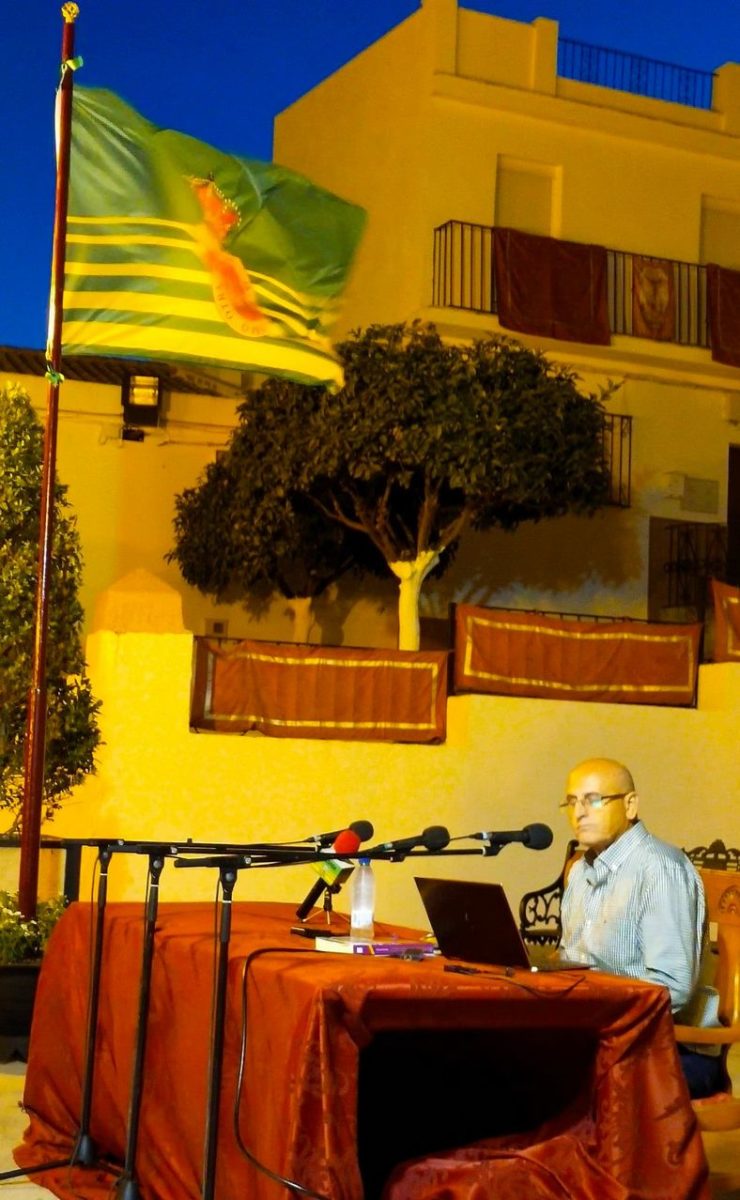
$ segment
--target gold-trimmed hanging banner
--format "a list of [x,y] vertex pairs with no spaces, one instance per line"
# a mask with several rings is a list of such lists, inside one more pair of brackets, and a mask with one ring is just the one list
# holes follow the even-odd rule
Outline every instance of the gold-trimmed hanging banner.
[[614,620],[609,622],[567,619],[536,613],[459,605],[456,611],[455,650],[455,690],[560,699],[682,706],[694,703],[701,624],[669,624]]
[[191,716],[193,727],[223,732],[258,731],[272,736],[352,740],[415,742],[440,742],[446,735],[447,653],[338,648],[246,640],[227,648],[209,639],[196,639],[196,673]]
[[740,662],[740,588],[712,579],[711,584],[714,606],[714,639],[712,657],[715,662],[730,661]]

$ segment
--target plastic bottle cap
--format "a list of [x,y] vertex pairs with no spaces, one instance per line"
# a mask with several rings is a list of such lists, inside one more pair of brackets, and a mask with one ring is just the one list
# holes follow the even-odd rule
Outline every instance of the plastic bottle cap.
[[358,860],[359,865],[363,866],[370,865],[370,859],[366,857],[360,857]]

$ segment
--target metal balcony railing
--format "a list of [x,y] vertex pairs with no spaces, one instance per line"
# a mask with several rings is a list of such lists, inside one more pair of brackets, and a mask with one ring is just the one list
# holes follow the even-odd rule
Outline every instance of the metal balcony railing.
[[705,348],[709,346],[707,307],[706,269],[703,265],[675,260],[660,260],[648,256],[607,249],[607,286],[610,328],[612,333],[633,336],[633,260],[640,257],[644,262],[669,262],[673,272],[674,316],[674,343]]
[[[493,228],[466,223],[451,221],[435,230],[433,288],[433,305],[490,313],[497,312],[495,276],[493,265]],[[609,413],[605,418],[604,437],[604,455],[610,474],[609,505],[629,507],[631,500],[631,467],[632,417]],[[631,313],[622,295],[619,303],[610,303],[610,320],[613,328],[631,323]],[[619,271],[609,270],[609,295],[617,297],[618,282],[625,279],[624,267]],[[692,328],[692,321],[686,320],[685,329]],[[695,315],[698,310],[695,304],[691,311]]]
[[[433,305],[494,314],[498,311],[493,253],[493,227],[458,221],[449,221],[434,230],[433,273]],[[613,334],[633,335],[633,264],[635,259],[671,264],[674,284],[674,343],[705,348],[709,345],[707,309],[706,268],[699,264],[655,258],[630,252],[607,249],[607,287],[610,330]]]
[[564,38],[559,38],[557,72],[560,77],[702,109],[711,109],[714,73],[699,70]]

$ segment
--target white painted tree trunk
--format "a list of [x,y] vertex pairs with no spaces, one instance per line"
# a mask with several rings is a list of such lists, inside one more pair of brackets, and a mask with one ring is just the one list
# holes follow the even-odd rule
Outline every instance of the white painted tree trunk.
[[291,615],[293,623],[293,640],[298,643],[308,643],[313,623],[312,597],[294,597],[288,600],[285,611]]
[[419,608],[419,598],[422,585],[429,572],[433,570],[439,560],[438,554],[430,549],[418,555],[416,560],[391,562],[387,564],[399,580],[398,622],[399,626],[398,648],[406,650],[418,650],[420,641]]

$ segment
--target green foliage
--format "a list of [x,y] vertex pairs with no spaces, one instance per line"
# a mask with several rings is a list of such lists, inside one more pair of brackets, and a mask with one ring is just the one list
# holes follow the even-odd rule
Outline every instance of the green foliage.
[[334,522],[328,522],[311,501],[291,485],[291,461],[286,454],[285,440],[290,441],[291,431],[300,428],[321,389],[292,385],[273,378],[255,393],[239,410],[241,419],[225,453],[207,467],[198,485],[176,497],[175,547],[167,557],[177,562],[186,581],[204,592],[218,596],[233,588],[243,595],[260,584],[268,584],[287,597],[317,597],[333,581],[356,563],[362,551],[351,546],[352,535]]
[[61,897],[38,902],[35,919],[26,919],[19,910],[17,896],[6,891],[0,891],[0,965],[15,964],[37,960],[42,956],[52,931],[66,906],[65,898]]
[[188,582],[217,595],[236,582],[245,592],[261,579],[289,594],[315,595],[353,559],[366,569],[375,563],[413,562],[430,550],[440,557],[439,573],[448,563],[465,527],[515,529],[520,522],[576,512],[591,513],[605,500],[608,480],[602,452],[603,398],[579,392],[574,374],[509,338],[493,337],[464,345],[446,344],[431,324],[374,326],[355,332],[337,348],[345,370],[345,386],[337,393],[272,378],[240,407],[240,424],[224,457],[208,468],[202,481],[177,499],[175,558]]
[[339,347],[346,374],[345,388],[334,396],[322,391],[311,415],[295,434],[292,454],[296,483],[327,515],[369,536],[388,562],[416,559],[424,551],[452,548],[466,526],[513,529],[522,521],[561,515],[568,511],[593,512],[606,498],[607,476],[602,453],[603,398],[579,393],[574,375],[509,338],[494,337],[464,345],[446,345],[432,325],[374,326],[356,333]]
[[[17,824],[23,795],[23,756],[29,687],[31,683],[39,529],[40,492],[43,455],[43,431],[32,410],[27,394],[15,384],[0,389],[0,809],[9,812],[12,828]],[[82,609],[78,597],[81,575],[81,558],[78,532],[66,498],[66,488],[56,483],[50,584],[46,674],[48,699],[46,753],[43,794],[47,818],[59,807],[63,799],[94,767],[94,752],[99,740],[96,714],[98,709],[85,674],[81,642]]]

